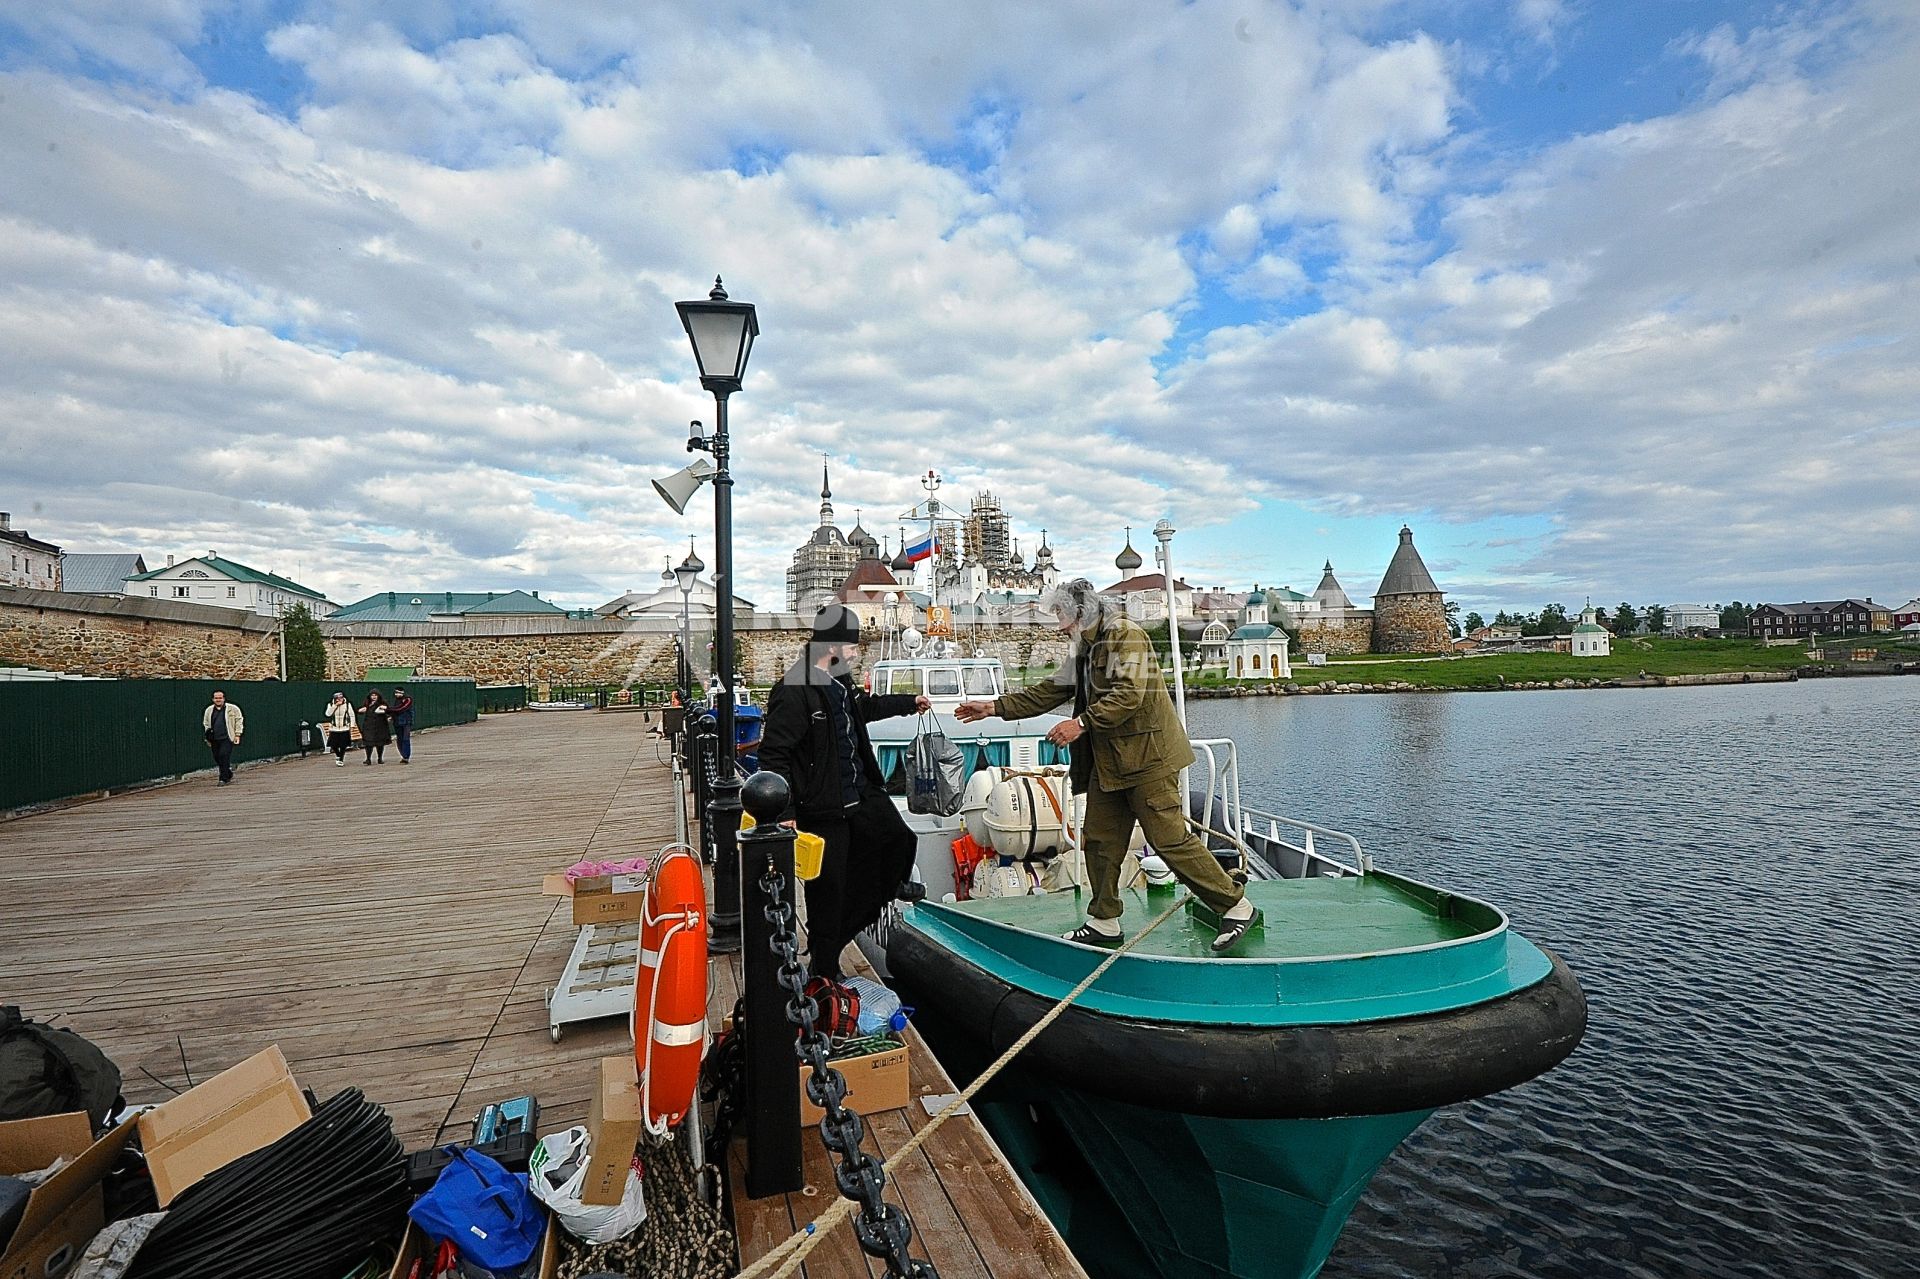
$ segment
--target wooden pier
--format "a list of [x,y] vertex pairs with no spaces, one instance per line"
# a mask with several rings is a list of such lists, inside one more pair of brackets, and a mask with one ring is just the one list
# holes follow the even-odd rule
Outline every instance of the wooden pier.
[[[87,1034],[122,1068],[127,1099],[151,1103],[277,1042],[301,1083],[322,1097],[354,1085],[388,1109],[407,1148],[463,1137],[485,1103],[525,1092],[540,1098],[545,1129],[584,1121],[594,1059],[630,1048],[621,1018],[570,1026],[557,1046],[549,1040],[544,991],[558,981],[575,937],[566,899],[541,896],[541,877],[579,860],[650,853],[674,837],[674,796],[663,749],[638,713],[520,713],[415,735],[415,764],[363,765],[356,751],[341,768],[327,755],[247,767],[224,789],[209,776],[0,823],[0,998]],[[916,1222],[916,1248],[947,1278],[1083,1279],[1083,1273],[974,1117],[950,1120],[888,1186]],[[825,1149],[808,1138],[805,1192],[749,1202],[733,1176],[743,1263],[750,1262],[830,1206],[835,1191]],[[923,1042],[913,1042],[913,1106],[871,1118],[870,1139],[883,1159],[929,1120],[919,1097],[956,1092]],[[813,1279],[874,1275],[844,1226],[808,1259]],[[730,1011],[738,985],[737,957],[715,958],[711,1009]]]

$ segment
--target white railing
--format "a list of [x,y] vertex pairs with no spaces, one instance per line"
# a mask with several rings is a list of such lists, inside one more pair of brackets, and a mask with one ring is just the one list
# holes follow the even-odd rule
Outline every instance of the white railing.
[[[1301,853],[1310,862],[1318,862],[1343,874],[1362,876],[1373,871],[1371,859],[1353,835],[1310,822],[1246,807],[1241,796],[1236,744],[1230,739],[1193,739],[1191,743],[1199,757],[1191,772],[1196,779],[1204,778],[1204,786],[1186,796],[1190,805],[1197,800],[1198,808],[1189,812],[1193,820],[1210,826],[1217,802],[1227,834],[1246,850],[1246,836],[1258,836]],[[1345,845],[1352,858],[1350,863],[1318,849],[1315,837]],[[1283,828],[1298,839],[1281,837]]]

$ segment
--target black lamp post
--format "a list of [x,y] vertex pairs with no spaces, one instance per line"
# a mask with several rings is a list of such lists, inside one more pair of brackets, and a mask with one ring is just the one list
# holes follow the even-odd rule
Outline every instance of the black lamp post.
[[687,448],[711,452],[714,464],[716,562],[714,572],[716,634],[715,670],[722,688],[715,711],[719,743],[716,777],[708,819],[715,824],[715,901],[710,920],[710,945],[714,950],[732,953],[740,948],[740,882],[736,839],[742,808],[736,764],[733,690],[735,681],[731,527],[731,477],[729,469],[728,397],[740,389],[753,342],[759,331],[753,304],[730,301],[718,276],[707,299],[677,302],[675,306],[693,347],[703,388],[715,396],[715,431],[710,437],[699,434],[697,422]]
[[679,681],[683,701],[690,699],[691,689],[690,640],[690,596],[700,574],[707,567],[698,558],[690,542],[689,554],[686,559],[670,573],[683,597]]

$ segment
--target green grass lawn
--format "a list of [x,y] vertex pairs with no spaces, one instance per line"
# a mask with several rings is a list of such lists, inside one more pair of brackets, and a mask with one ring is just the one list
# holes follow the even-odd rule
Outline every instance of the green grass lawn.
[[[1333,681],[1372,684],[1403,682],[1419,687],[1492,688],[1504,683],[1631,678],[1641,675],[1684,675],[1789,670],[1808,663],[1805,650],[1799,646],[1766,648],[1746,640],[1696,640],[1632,637],[1616,642],[1613,654],[1602,658],[1580,658],[1558,653],[1513,653],[1429,661],[1373,661],[1363,664],[1333,662],[1318,668],[1296,660],[1291,681],[1304,686]],[[1231,683],[1216,676],[1189,681],[1197,686],[1218,686]]]
[[[1401,682],[1424,688],[1494,688],[1506,684],[1554,681],[1632,679],[1641,675],[1664,676],[1784,671],[1810,664],[1803,645],[1767,647],[1745,639],[1687,639],[1634,635],[1615,641],[1610,657],[1580,658],[1558,653],[1512,653],[1412,661],[1384,660],[1377,655],[1332,656],[1326,666],[1309,666],[1296,654],[1290,682],[1305,686],[1330,682],[1369,684]],[[1909,660],[1920,655],[1920,642],[1908,636],[1849,637],[1848,643],[1878,649],[1887,660]],[[1216,672],[1200,674],[1188,672],[1186,686],[1199,689],[1240,685]],[[1017,688],[1049,676],[1053,668],[1034,668],[1010,673],[1010,686]]]

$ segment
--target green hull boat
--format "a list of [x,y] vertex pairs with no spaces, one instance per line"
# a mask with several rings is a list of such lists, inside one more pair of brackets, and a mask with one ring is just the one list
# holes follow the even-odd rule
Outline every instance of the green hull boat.
[[[978,1096],[975,1108],[1089,1272],[1103,1279],[1243,1279],[1316,1275],[1376,1168],[1436,1107],[1493,1093],[1547,1071],[1576,1047],[1586,1026],[1585,998],[1565,965],[1512,931],[1494,906],[1359,863],[1346,866],[1278,838],[1242,832],[1253,880],[1247,889],[1266,918],[1232,958],[1213,958],[1208,947],[1218,921],[1191,900],[1100,979]],[[1060,939],[1083,918],[1083,894],[1068,892],[963,902],[917,902],[886,936],[886,965],[942,1059],[962,1079],[973,1077],[1108,957],[1108,952]],[[1137,888],[1128,892],[1124,923],[1141,928],[1176,900],[1173,889]]]

